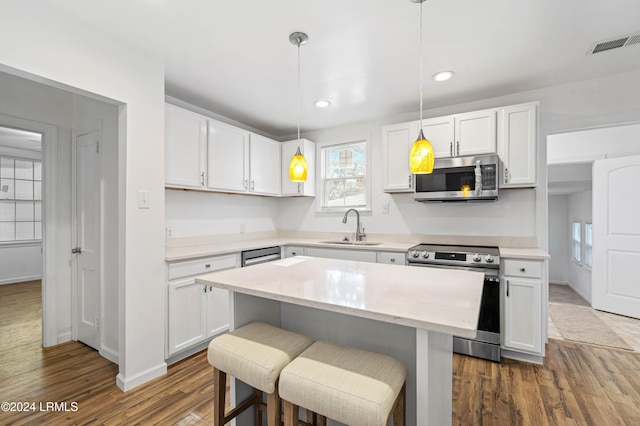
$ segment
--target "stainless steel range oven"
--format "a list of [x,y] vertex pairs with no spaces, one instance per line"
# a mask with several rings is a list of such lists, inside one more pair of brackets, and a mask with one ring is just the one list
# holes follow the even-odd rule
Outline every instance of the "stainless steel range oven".
[[420,244],[409,249],[406,255],[407,265],[414,266],[471,270],[484,273],[483,291],[476,339],[468,339],[457,337],[453,337],[453,352],[468,355],[493,361],[500,362],[500,266],[499,251],[497,247],[440,245]]

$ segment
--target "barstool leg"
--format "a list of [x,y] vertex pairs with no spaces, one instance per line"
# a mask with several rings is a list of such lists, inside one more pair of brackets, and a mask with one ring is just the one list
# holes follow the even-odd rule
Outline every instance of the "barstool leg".
[[402,388],[398,396],[394,409],[393,414],[394,422],[394,426],[405,426],[406,421],[405,417],[406,397],[406,383]]
[[299,410],[297,406],[290,402],[285,400],[284,403],[284,426],[296,426],[298,422],[298,412]]
[[279,396],[277,384],[274,392],[270,394],[267,394],[267,426],[279,426],[281,419],[281,399]]
[[214,426],[224,426],[225,408],[226,382],[226,373],[221,371],[214,367]]

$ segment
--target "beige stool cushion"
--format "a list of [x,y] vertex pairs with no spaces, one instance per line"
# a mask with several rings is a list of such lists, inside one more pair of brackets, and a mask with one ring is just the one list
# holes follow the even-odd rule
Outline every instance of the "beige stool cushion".
[[402,363],[389,356],[320,341],[312,345],[281,371],[279,386],[279,393],[282,399],[337,421],[350,425],[386,425],[390,413],[406,378],[406,370]]
[[313,343],[312,338],[262,323],[254,322],[211,340],[208,349],[208,361],[212,366],[244,382],[252,387],[267,393],[273,393],[281,370],[297,356]]

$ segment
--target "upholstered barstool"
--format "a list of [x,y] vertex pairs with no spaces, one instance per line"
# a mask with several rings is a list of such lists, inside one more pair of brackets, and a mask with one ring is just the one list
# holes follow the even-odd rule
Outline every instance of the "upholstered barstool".
[[284,426],[298,425],[298,408],[302,407],[319,415],[320,424],[324,424],[326,417],[351,426],[386,426],[392,414],[395,426],[405,426],[405,394],[406,369],[401,362],[389,356],[326,342],[320,341],[314,343],[283,369],[280,375],[279,388],[280,397],[284,400]]
[[[211,340],[208,349],[208,360],[214,369],[214,426],[222,426],[251,406],[255,406],[256,417],[255,424],[261,426],[262,393],[267,393],[267,425],[272,426],[281,425],[281,403],[278,393],[278,378],[283,368],[313,343],[312,338],[258,322],[254,322]],[[224,410],[225,404],[226,374],[236,378],[254,388],[254,395],[241,403],[225,415]]]

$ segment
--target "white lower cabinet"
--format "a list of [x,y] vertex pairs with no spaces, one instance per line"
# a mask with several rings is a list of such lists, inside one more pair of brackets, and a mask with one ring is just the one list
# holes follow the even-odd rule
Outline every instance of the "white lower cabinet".
[[196,276],[211,272],[237,267],[239,263],[237,254],[201,259],[169,263],[167,349],[167,358],[207,340],[229,329],[229,296],[227,290],[197,284],[195,280]]
[[282,257],[287,258],[295,256],[301,256],[305,255],[305,251],[304,247],[298,246],[285,246],[283,250]]
[[376,251],[370,251],[346,249],[333,249],[329,248],[307,247],[305,251],[307,256],[338,259],[360,261],[376,263]]
[[377,263],[391,264],[396,265],[405,265],[405,252],[377,252]]
[[547,323],[543,320],[543,267],[542,261],[528,260],[518,260],[504,259],[503,264],[502,295],[503,305],[503,319],[502,348],[537,355],[543,355],[543,325]]

